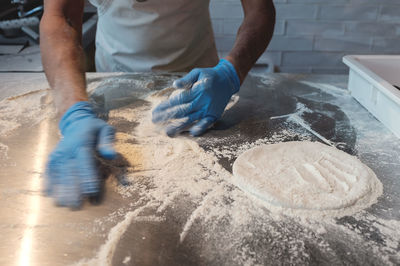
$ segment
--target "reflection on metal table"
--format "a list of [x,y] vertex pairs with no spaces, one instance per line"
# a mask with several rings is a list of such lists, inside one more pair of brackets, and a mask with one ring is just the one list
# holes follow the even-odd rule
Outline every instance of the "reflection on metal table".
[[[0,86],[0,217],[0,265],[66,265],[75,263],[125,265],[261,265],[273,264],[346,265],[400,264],[400,141],[351,97],[346,89],[347,77],[335,75],[292,75],[278,74],[249,76],[222,119],[202,137],[195,138],[182,134],[163,147],[174,152],[177,142],[197,143],[199,148],[185,147],[183,151],[188,153],[174,159],[183,161],[176,178],[162,176],[168,169],[159,169],[143,164],[141,169],[135,167],[135,161],[139,165],[140,155],[115,162],[100,162],[99,168],[105,179],[104,194],[100,204],[84,203],[81,210],[75,211],[54,206],[52,199],[42,196],[45,163],[48,155],[59,139],[57,123],[52,106],[51,94],[43,74],[0,74],[2,82]],[[244,151],[254,146],[292,140],[312,140],[334,146],[356,156],[374,171],[383,184],[384,193],[373,206],[355,215],[319,221],[274,215],[267,209],[230,183],[229,176],[234,160]],[[178,74],[124,74],[92,73],[87,76],[89,92],[93,103],[100,115],[116,128],[119,146],[141,148],[143,153],[150,151],[160,158],[165,155],[161,149],[159,155],[150,138],[144,144],[140,139],[146,132],[136,133],[138,128],[143,129],[143,113],[150,110],[149,95],[171,85]],[[191,176],[188,167],[203,169],[204,176]],[[179,186],[182,173],[188,173],[186,185]],[[160,183],[163,177],[169,182]]]

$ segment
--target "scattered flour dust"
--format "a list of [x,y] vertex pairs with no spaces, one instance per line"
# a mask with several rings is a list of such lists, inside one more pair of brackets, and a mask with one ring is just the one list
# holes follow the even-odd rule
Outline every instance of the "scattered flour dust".
[[[250,149],[261,145],[277,143],[278,142],[282,142],[293,139],[293,138],[297,138],[302,141],[312,140],[312,135],[300,135],[295,131],[291,129],[288,123],[288,127],[279,131],[280,132],[274,132],[270,137],[257,139],[256,141],[248,141],[241,144],[239,146],[235,145],[229,145],[231,146],[226,145],[222,147],[217,147],[213,150],[213,154],[219,158],[226,158],[230,160],[236,159],[240,155],[246,151]],[[225,137],[224,139],[225,143],[230,141],[230,137]]]
[[[164,134],[160,128],[151,122],[151,110],[145,106],[140,108],[130,109],[130,108],[111,111],[109,115],[110,119],[123,117],[130,122],[139,122],[138,126],[131,136],[125,133],[117,133],[116,149],[129,164],[123,178],[130,182],[133,186],[117,186],[117,190],[121,193],[123,197],[128,197],[144,188],[138,181],[144,179],[153,182],[151,188],[140,194],[148,199],[149,203],[126,214],[124,220],[115,226],[110,232],[106,242],[100,249],[94,259],[79,262],[78,265],[110,265],[116,245],[128,226],[135,220],[140,219],[142,211],[152,204],[158,204],[158,212],[162,212],[177,197],[181,195],[189,195],[200,203],[205,194],[222,194],[224,187],[216,185],[230,178],[230,174],[222,168],[210,154],[206,154],[194,141],[184,138],[170,138]],[[202,211],[201,206],[198,211],[194,213],[193,217],[189,218],[186,225],[182,228],[181,239],[183,241],[193,222]],[[160,99],[159,95],[163,96],[164,91],[148,99],[155,105],[165,98]]]
[[233,180],[240,188],[264,201],[269,207],[288,208],[298,215],[305,213],[308,217],[329,216],[334,216],[338,217],[353,214],[375,203],[382,192],[382,185],[370,168],[365,165],[355,157],[337,149],[317,142],[304,141],[302,142],[294,141],[260,146],[250,149],[238,157],[233,166]]
[[12,131],[18,128],[24,123],[28,123],[31,125],[40,123],[44,118],[55,116],[55,109],[49,107],[50,105],[51,97],[49,97],[49,89],[42,89],[40,90],[32,91],[27,93],[11,97],[5,99],[0,101],[0,136],[5,136],[9,135]]
[[3,160],[8,159],[8,153],[9,147],[7,145],[0,143],[0,160]]
[[[225,265],[264,265],[266,256],[271,264],[282,263],[282,257],[290,264],[308,264],[312,256],[311,251],[316,248],[328,258],[335,255],[335,245],[324,239],[328,231],[341,232],[338,241],[347,240],[345,244],[360,247],[361,250],[369,250],[378,257],[389,249],[364,240],[362,236],[346,225],[339,225],[329,216],[324,219],[308,217],[300,217],[294,213],[287,214],[282,208],[277,212],[273,209],[265,208],[265,204],[253,197],[249,197],[232,183],[232,175],[218,163],[217,154],[211,151],[206,153],[195,141],[183,136],[168,138],[159,127],[151,123],[151,109],[147,106],[131,108],[129,106],[109,113],[110,121],[123,118],[128,121],[138,123],[133,133],[117,133],[116,148],[129,164],[124,171],[115,173],[117,180],[125,179],[129,185],[115,184],[115,188],[123,197],[130,198],[139,196],[144,205],[127,212],[119,223],[109,231],[106,241],[98,250],[93,258],[80,261],[76,265],[111,265],[114,253],[120,239],[133,222],[142,220],[160,222],[164,222],[164,216],[169,207],[173,208],[175,200],[187,197],[195,206],[186,217],[179,234],[178,245],[194,239],[191,230],[199,230],[197,224],[202,224],[201,238],[196,243],[205,243],[201,248],[203,254],[207,254],[205,258],[219,258],[223,252],[227,254]],[[154,107],[174,90],[169,88],[155,94],[147,99]],[[270,142],[265,140],[243,146],[243,150],[252,146]],[[381,223],[385,230],[390,230],[391,226],[399,225],[395,222],[388,225]],[[130,254],[127,263],[134,261],[135,254]],[[155,210],[152,215],[148,215],[149,208]],[[378,219],[367,214],[372,222]],[[264,244],[253,241],[266,241]],[[216,249],[215,245],[221,248]]]
[[123,263],[124,264],[128,264],[130,262],[131,258],[132,257],[128,256],[124,258]]

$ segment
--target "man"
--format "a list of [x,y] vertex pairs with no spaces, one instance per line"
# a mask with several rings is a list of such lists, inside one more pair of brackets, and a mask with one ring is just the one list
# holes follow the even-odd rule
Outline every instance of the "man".
[[[98,9],[99,17],[96,40],[96,67],[99,72],[122,71],[187,71],[195,67],[188,75],[174,82],[174,87],[187,89],[182,93],[159,105],[153,112],[153,123],[166,122],[170,119],[183,118],[181,124],[166,127],[167,134],[172,136],[187,128],[193,136],[201,135],[220,117],[232,95],[237,92],[248,72],[266,48],[272,36],[275,19],[275,12],[272,0],[242,0],[244,19],[239,29],[233,49],[225,59],[218,60],[208,10],[209,0],[91,0]],[[56,199],[58,205],[76,207],[80,205],[83,198],[97,195],[100,185],[94,156],[97,151],[105,159],[112,159],[117,155],[113,148],[114,130],[102,120],[97,118],[88,102],[84,69],[84,59],[81,41],[84,0],[45,0],[45,10],[40,25],[42,59],[46,75],[50,85],[55,91],[55,104],[62,118],[59,125],[63,138],[50,156],[47,169],[47,192]]]

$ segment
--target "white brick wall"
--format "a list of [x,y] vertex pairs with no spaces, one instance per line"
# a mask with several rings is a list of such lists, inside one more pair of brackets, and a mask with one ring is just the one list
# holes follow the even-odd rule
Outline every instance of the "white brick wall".
[[[260,59],[260,63],[266,62],[266,58],[272,58],[278,71],[287,72],[328,73],[346,73],[347,69],[341,60],[344,55],[349,54],[400,54],[400,0],[274,0],[277,13],[274,36],[267,50]],[[237,30],[241,23],[243,16],[240,0],[211,0],[210,11],[218,50],[221,56],[226,55],[233,46]]]

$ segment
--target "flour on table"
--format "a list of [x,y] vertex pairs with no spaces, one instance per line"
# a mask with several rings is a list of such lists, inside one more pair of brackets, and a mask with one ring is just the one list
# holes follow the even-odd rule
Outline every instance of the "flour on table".
[[124,264],[128,264],[130,262],[131,258],[132,257],[128,256],[124,258],[123,263]]
[[303,141],[301,142],[289,142],[259,146],[249,150],[238,157],[233,166],[233,179],[235,184],[245,191],[257,197],[267,204],[296,212],[302,212],[309,216],[342,216],[352,214],[373,204],[382,193],[382,185],[371,169],[356,158],[344,152],[318,142]]
[[[269,254],[269,264],[280,264],[283,257],[289,264],[306,265],[311,264],[314,250],[318,250],[323,258],[334,260],[337,256],[337,241],[364,251],[370,256],[389,263],[393,257],[383,257],[388,252],[395,253],[397,247],[395,243],[399,236],[393,229],[398,223],[379,219],[367,211],[360,211],[355,214],[356,219],[368,222],[368,226],[373,227],[373,223],[378,222],[371,234],[371,238],[378,230],[394,236],[384,238],[385,242],[376,243],[365,237],[367,233],[354,230],[352,224],[346,222],[345,216],[339,225],[337,219],[329,215],[323,219],[316,215],[307,215],[304,219],[304,213],[294,212],[286,208],[265,208],[266,204],[236,187],[232,182],[232,174],[218,163],[219,156],[234,158],[241,153],[253,147],[287,140],[298,135],[295,130],[289,127],[268,137],[234,146],[205,151],[191,138],[179,135],[175,138],[168,138],[159,127],[151,122],[151,108],[167,98],[173,92],[174,88],[167,88],[145,99],[148,104],[141,106],[129,106],[109,111],[110,124],[115,123],[118,132],[118,121],[124,120],[136,125],[133,131],[125,130],[116,134],[116,148],[126,161],[113,166],[124,170],[113,174],[118,178],[112,178],[112,188],[124,198],[132,200],[121,215],[113,219],[118,223],[109,231],[102,244],[92,258],[79,261],[76,265],[112,265],[117,250],[121,248],[119,244],[131,226],[140,221],[150,221],[161,226],[171,219],[169,215],[173,215],[173,221],[180,221],[169,229],[177,232],[177,239],[171,245],[193,246],[202,256],[205,265],[211,265],[221,257],[226,259],[222,265],[265,265],[265,254]],[[128,250],[121,258],[121,264],[128,255],[130,259],[129,264],[134,263],[136,257],[141,256]],[[357,261],[358,252],[349,255],[350,261]],[[297,138],[301,140],[310,140],[310,134]],[[333,212],[346,211],[346,207]],[[125,179],[126,183],[116,181]],[[327,210],[318,212],[326,214]],[[272,212],[278,209],[282,212]]]
[[36,125],[47,118],[55,117],[55,109],[51,104],[52,98],[49,94],[49,89],[41,89],[7,98],[0,101],[0,137],[6,136],[10,135],[12,131],[16,130],[24,124],[32,125]]
[[9,147],[7,145],[0,143],[0,159],[8,159],[8,155]]
[[[227,187],[221,183],[229,179],[230,174],[219,165],[213,156],[204,152],[194,140],[183,137],[170,138],[156,125],[151,122],[151,111],[147,105],[135,108],[124,108],[110,111],[109,119],[122,118],[130,122],[137,122],[139,126],[130,134],[117,132],[115,148],[124,158],[128,164],[123,172],[116,172],[118,180],[123,179],[132,185],[126,186],[116,185],[116,189],[124,198],[129,198],[138,193],[146,201],[146,205],[126,213],[125,218],[109,232],[106,242],[100,247],[94,259],[79,261],[76,265],[110,265],[118,242],[131,223],[148,218],[155,222],[162,222],[162,215],[166,208],[172,205],[175,199],[187,194],[199,206],[188,219],[181,231],[180,236],[182,242],[192,229],[193,222],[203,217],[209,203],[226,193]],[[154,107],[168,96],[173,91],[169,88],[156,93],[147,99]],[[146,216],[142,213],[151,208],[155,208],[157,214],[161,217]]]

